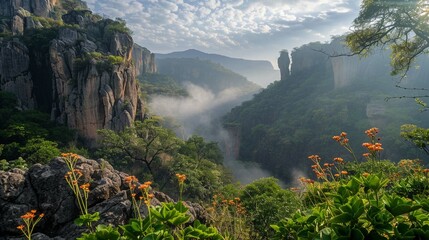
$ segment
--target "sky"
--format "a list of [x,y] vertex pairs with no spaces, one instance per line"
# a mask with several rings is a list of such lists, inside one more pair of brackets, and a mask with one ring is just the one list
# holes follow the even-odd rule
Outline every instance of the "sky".
[[214,53],[239,58],[271,61],[275,68],[279,52],[284,49],[291,50],[304,44],[315,41],[325,42],[330,40],[332,36],[343,34],[349,30],[354,18],[357,17],[361,0],[119,0],[86,0],[89,7],[95,12],[110,18],[123,18],[132,31],[135,42],[155,53],[165,53],[195,49],[209,53]]

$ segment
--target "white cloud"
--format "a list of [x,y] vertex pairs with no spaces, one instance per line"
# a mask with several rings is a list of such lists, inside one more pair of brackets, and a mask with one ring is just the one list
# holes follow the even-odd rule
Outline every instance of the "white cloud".
[[[88,5],[95,11],[114,18],[120,17],[126,20],[133,31],[135,40],[153,51],[166,52],[173,50],[183,50],[189,48],[195,48],[214,52],[220,49],[236,54],[240,51],[249,49],[260,44],[269,44],[274,41],[269,36],[283,34],[285,45],[288,41],[287,36],[305,33],[296,33],[301,30],[295,27],[299,24],[303,30],[310,29],[316,31],[327,39],[334,28],[344,30],[351,22],[351,15],[355,16],[360,3],[353,0],[225,0],[208,0],[204,1],[190,0],[98,0],[87,0]],[[257,40],[266,35],[266,41],[253,42],[252,36]],[[277,55],[278,50],[286,47],[275,46],[273,50]],[[250,36],[251,39],[243,39]],[[313,23],[318,20],[318,24]],[[307,42],[303,38],[303,43]],[[347,19],[346,23],[343,19]]]

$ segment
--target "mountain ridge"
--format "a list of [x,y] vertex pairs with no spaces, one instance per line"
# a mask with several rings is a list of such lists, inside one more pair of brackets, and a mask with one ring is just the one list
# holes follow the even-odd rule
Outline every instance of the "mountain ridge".
[[156,59],[158,60],[170,58],[198,58],[202,60],[208,60],[221,65],[226,68],[246,77],[250,81],[255,83],[263,87],[265,87],[270,83],[280,78],[280,72],[274,69],[273,65],[267,60],[251,60],[240,58],[235,58],[213,53],[207,53],[194,49],[189,49],[184,51],[178,51],[165,54],[155,53]]

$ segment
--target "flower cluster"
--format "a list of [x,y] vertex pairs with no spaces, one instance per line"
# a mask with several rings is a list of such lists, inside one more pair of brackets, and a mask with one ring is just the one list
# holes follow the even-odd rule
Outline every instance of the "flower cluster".
[[79,181],[83,175],[80,169],[76,169],[76,165],[81,156],[73,153],[62,153],[61,156],[65,162],[69,170],[64,176],[64,178],[73,192],[77,200],[78,206],[82,215],[88,214],[88,203],[89,191],[90,183],[86,183],[80,184]]
[[351,153],[355,161],[357,161],[357,159],[349,143],[349,139],[347,137],[347,133],[345,132],[341,132],[340,135],[333,136],[332,139],[338,142],[342,146],[350,153]]
[[364,157],[368,159],[375,159],[380,153],[380,152],[384,150],[382,147],[382,145],[379,141],[382,139],[380,138],[378,138],[377,135],[379,132],[378,128],[375,128],[375,127],[365,131],[365,133],[368,137],[371,140],[368,142],[366,142],[361,145],[366,148],[368,151],[368,152],[363,154]]
[[[321,164],[321,159],[322,158],[317,155],[311,155],[307,157],[313,162],[313,165],[311,165],[312,170],[315,174],[318,179],[321,179],[325,181],[329,181],[329,179],[336,179],[334,178],[339,177],[342,175],[347,175],[347,171],[341,171],[341,164],[344,164],[344,159],[343,159],[339,157],[334,158],[332,163],[327,163]],[[304,178],[299,180],[303,183],[312,183],[315,181],[309,181],[309,179]],[[334,172],[338,172],[336,173],[334,175]]]
[[345,132],[341,132],[340,135],[336,136],[333,136],[332,139],[338,142],[342,145],[347,145],[349,143],[349,139],[347,137],[347,133]]
[[184,188],[184,183],[186,179],[187,178],[185,174],[176,173],[175,176],[177,177],[179,185],[179,201],[183,200],[182,199],[182,196]]
[[28,240],[31,240],[31,236],[34,229],[37,223],[44,217],[44,213],[39,214],[36,219],[36,214],[37,210],[32,210],[28,212],[21,216],[21,218],[24,222],[24,224],[17,226],[17,230],[18,228],[25,236]]
[[184,182],[186,179],[186,175],[177,173],[178,174],[175,174],[179,182],[180,183],[184,183]]
[[[144,204],[145,204],[149,210],[149,208],[151,204],[151,200],[154,198],[154,194],[151,192],[152,188],[151,187],[152,183],[151,181],[147,181],[137,187],[138,181],[136,177],[131,175],[126,177],[125,180],[129,187],[132,202],[133,206],[133,210],[136,217],[140,220],[142,220],[142,217],[140,211],[140,207]],[[134,191],[136,188],[140,190],[140,193],[137,193]]]

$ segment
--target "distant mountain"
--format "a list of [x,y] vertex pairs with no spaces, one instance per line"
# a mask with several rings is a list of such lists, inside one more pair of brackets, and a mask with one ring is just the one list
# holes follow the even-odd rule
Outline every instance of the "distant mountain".
[[158,73],[166,75],[172,78],[183,85],[190,83],[211,91],[216,94],[227,89],[236,88],[245,94],[251,93],[252,94],[260,90],[260,86],[247,80],[246,78],[220,65],[207,60],[203,60],[194,58],[167,58],[165,59],[157,59],[156,62]]
[[272,65],[269,61],[261,60],[249,60],[229,57],[217,54],[210,54],[206,53],[193,49],[188,50],[179,52],[174,52],[167,54],[162,54],[156,53],[156,59],[158,60],[170,58],[197,58],[201,60],[207,60],[221,65],[226,68],[246,77],[250,81],[255,83],[265,88],[269,83],[280,79],[280,72],[274,69]]

